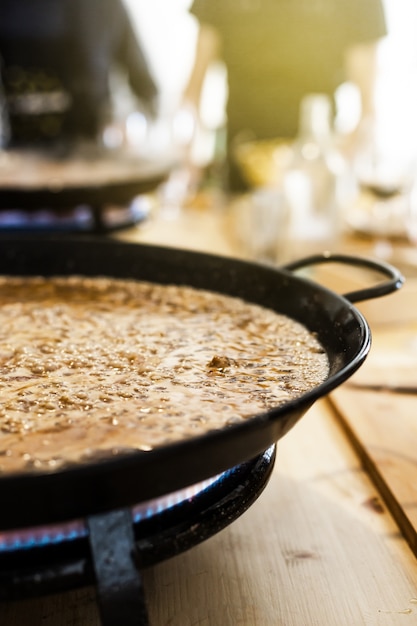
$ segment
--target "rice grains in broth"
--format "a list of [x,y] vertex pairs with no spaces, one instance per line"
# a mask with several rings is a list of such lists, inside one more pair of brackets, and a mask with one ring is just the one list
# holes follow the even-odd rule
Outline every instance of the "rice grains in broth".
[[68,463],[84,461],[133,449],[144,450],[240,422],[300,395],[321,383],[328,376],[328,358],[316,337],[296,321],[268,309],[236,298],[182,286],[167,286],[130,280],[73,276],[61,278],[0,277],[0,469],[2,473],[30,470],[52,471]]

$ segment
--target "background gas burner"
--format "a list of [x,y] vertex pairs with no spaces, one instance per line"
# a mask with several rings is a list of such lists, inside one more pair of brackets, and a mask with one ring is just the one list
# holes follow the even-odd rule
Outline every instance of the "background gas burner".
[[5,230],[56,232],[107,232],[130,226],[145,218],[149,211],[149,198],[145,196],[157,188],[168,178],[173,166],[173,160],[146,160],[125,151],[107,151],[91,145],[77,145],[53,150],[29,149],[12,149],[0,153],[0,231]]
[[261,493],[269,480],[275,461],[276,447],[272,446],[261,455],[207,480],[170,494],[137,505],[131,509],[122,509],[64,523],[31,528],[4,531],[0,533],[0,600],[7,601],[64,591],[92,584],[96,585],[101,618],[103,626],[138,626],[147,624],[146,604],[141,583],[140,571],[191,548],[223,529],[245,512]]
[[28,210],[22,209],[0,209],[0,232],[51,233],[57,233],[61,232],[78,234],[87,233],[107,233],[130,227],[147,219],[151,211],[152,201],[147,195],[136,197],[128,206],[112,206],[92,207],[88,205],[80,205],[70,209],[54,209],[44,208]]

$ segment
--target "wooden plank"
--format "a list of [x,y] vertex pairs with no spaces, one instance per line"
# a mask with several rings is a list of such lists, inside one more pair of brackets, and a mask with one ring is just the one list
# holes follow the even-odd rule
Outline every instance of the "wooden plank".
[[[194,624],[233,626],[392,626],[415,623],[417,616],[417,562],[360,463],[336,420],[328,402],[320,401],[279,444],[277,462],[271,480],[257,502],[238,520],[214,537],[186,553],[144,572],[144,584],[152,626],[190,626]],[[10,626],[99,626],[93,590],[89,589],[42,599],[0,605],[0,624]]]
[[[334,391],[331,395],[331,400],[345,429],[359,454],[366,469],[379,489],[401,529],[417,556],[417,350],[417,326],[413,324],[374,328],[372,349],[367,361],[349,382]],[[398,387],[402,390],[408,386],[410,393],[397,392],[390,390]]]
[[417,396],[410,396],[382,391],[353,390],[345,387],[332,394],[332,400],[347,431],[362,460],[363,464],[382,495],[415,554],[417,555],[417,479]]

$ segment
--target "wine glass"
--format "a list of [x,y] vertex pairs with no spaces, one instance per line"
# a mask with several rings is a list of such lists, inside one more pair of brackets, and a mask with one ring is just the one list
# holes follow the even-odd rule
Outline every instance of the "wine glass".
[[368,235],[372,236],[375,240],[374,251],[377,256],[387,258],[391,256],[393,240],[407,236],[407,221],[409,217],[411,193],[415,185],[416,165],[416,154],[402,134],[394,135],[394,124],[389,128],[389,132],[373,123],[365,126],[359,148],[354,158],[353,169],[359,189],[361,197],[366,199],[367,213],[363,223]]

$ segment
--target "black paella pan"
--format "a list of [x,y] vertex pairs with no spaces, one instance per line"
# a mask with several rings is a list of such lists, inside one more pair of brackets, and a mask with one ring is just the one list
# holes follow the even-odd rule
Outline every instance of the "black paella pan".
[[[52,276],[70,274],[132,278],[161,283],[185,284],[234,296],[271,308],[300,322],[316,333],[326,352],[330,363],[330,373],[325,381],[300,397],[265,413],[254,416],[245,422],[184,441],[163,446],[148,452],[138,451],[121,456],[65,468],[53,473],[34,472],[0,477],[0,499],[1,503],[0,530],[32,526],[100,514],[130,506],[181,489],[253,458],[280,439],[317,399],[325,395],[349,378],[362,364],[368,353],[371,341],[370,329],[365,319],[352,303],[385,295],[398,289],[403,281],[401,274],[390,265],[363,259],[338,255],[311,257],[278,269],[248,262],[201,253],[153,246],[125,243],[98,237],[79,238],[20,235],[0,238],[0,274]],[[361,266],[378,272],[385,278],[369,288],[341,296],[294,272],[298,269],[329,261]]]

